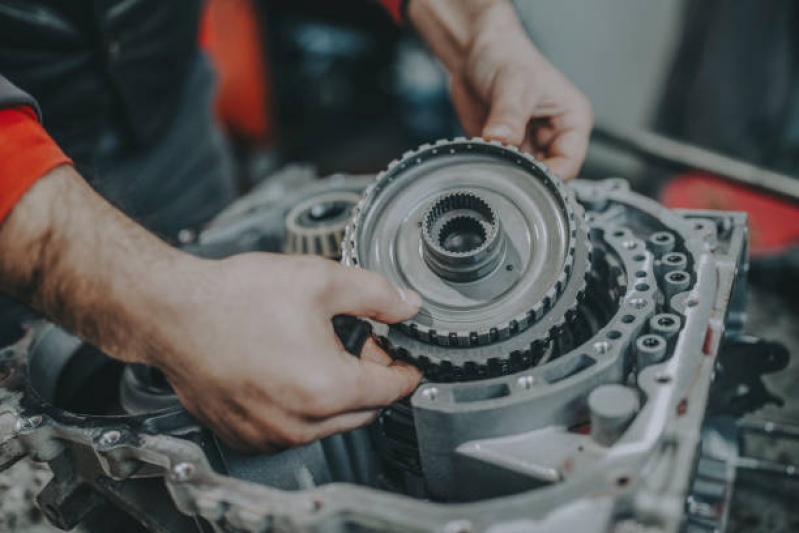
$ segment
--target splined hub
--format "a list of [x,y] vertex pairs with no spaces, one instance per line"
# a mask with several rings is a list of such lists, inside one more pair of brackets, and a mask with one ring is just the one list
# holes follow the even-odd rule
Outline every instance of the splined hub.
[[365,193],[348,226],[343,247],[343,263],[377,271],[398,287],[414,289],[424,301],[416,318],[382,331],[379,339],[393,355],[417,364],[431,380],[467,379],[504,374],[534,365],[548,348],[552,336],[565,323],[582,296],[589,267],[590,245],[581,209],[561,180],[535,159],[512,148],[478,139],[459,139],[423,146],[391,164]]
[[434,201],[424,216],[422,232],[423,254],[427,265],[437,274],[443,278],[452,281],[473,281],[483,277],[495,269],[504,256],[504,239],[500,229],[500,220],[490,206],[477,194],[462,190],[443,194]]

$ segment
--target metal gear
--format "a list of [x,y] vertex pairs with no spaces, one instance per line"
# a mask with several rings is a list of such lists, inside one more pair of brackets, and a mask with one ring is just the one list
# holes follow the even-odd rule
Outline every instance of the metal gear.
[[289,211],[285,218],[286,236],[284,244],[284,252],[291,254],[312,254],[330,258],[339,258],[341,254],[341,244],[346,225],[350,217],[351,210],[360,198],[359,194],[347,191],[324,192],[303,200]]
[[573,314],[584,293],[586,275],[590,270],[590,243],[582,209],[564,183],[533,157],[495,142],[461,138],[424,145],[390,164],[358,203],[346,232],[342,256],[344,264],[375,270],[399,287],[414,289],[424,301],[417,317],[388,329],[377,327],[380,343],[396,357],[408,360],[423,369],[428,378],[443,381],[501,375],[535,365],[557,332]]

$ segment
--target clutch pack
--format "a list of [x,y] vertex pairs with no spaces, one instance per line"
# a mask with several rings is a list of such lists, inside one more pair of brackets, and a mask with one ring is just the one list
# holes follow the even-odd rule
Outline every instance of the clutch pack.
[[343,263],[377,271],[399,287],[414,289],[422,296],[423,304],[417,317],[385,332],[380,341],[395,355],[419,365],[428,377],[439,380],[473,379],[510,373],[530,366],[543,359],[555,333],[564,326],[583,297],[590,264],[590,244],[582,209],[564,184],[531,157],[503,146],[476,141],[443,142],[416,152],[391,166],[359,203],[345,239]]
[[[50,464],[55,476],[38,498],[50,521],[68,529],[110,508],[154,532],[228,531],[433,531],[441,533],[490,533],[646,531],[676,532],[698,523],[707,530],[723,529],[732,481],[729,467],[736,454],[707,405],[720,346],[741,338],[744,323],[747,227],[744,214],[712,211],[671,210],[632,191],[622,178],[565,183],[533,158],[508,147],[475,139],[454,139],[423,146],[402,156],[374,179],[309,181],[293,189],[285,179],[277,196],[262,188],[239,201],[196,238],[193,251],[216,257],[242,251],[288,249],[333,255],[333,246],[300,245],[291,221],[338,232],[347,218],[342,254],[344,264],[378,271],[396,285],[416,290],[424,300],[418,315],[399,325],[349,323],[338,329],[347,348],[355,354],[365,335],[373,334],[388,352],[421,368],[425,379],[410,398],[385,408],[374,425],[272,455],[241,455],[230,450],[184,411],[161,374],[145,367],[129,367],[108,359],[52,325],[38,324],[0,354],[0,469],[25,456]],[[337,206],[355,191],[363,193],[349,217]],[[723,445],[725,455],[710,451],[703,441]],[[721,380],[730,391],[735,382]]]

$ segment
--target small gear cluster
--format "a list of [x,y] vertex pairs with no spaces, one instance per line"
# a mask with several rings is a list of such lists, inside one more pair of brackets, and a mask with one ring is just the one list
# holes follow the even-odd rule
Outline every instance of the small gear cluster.
[[389,165],[359,203],[348,226],[343,251],[343,263],[378,271],[396,285],[416,290],[424,299],[420,312],[415,318],[380,332],[379,342],[394,355],[420,366],[429,379],[448,381],[504,375],[533,365],[540,361],[583,297],[590,265],[590,242],[582,211],[568,188],[540,162],[514,148],[477,139],[456,139],[423,146]]

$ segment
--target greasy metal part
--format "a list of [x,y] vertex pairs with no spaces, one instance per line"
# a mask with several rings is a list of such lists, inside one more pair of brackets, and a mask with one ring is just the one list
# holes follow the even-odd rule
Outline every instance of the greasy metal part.
[[286,216],[285,224],[286,228],[286,238],[284,244],[284,252],[291,254],[311,254],[334,259],[339,258],[341,254],[341,243],[346,225],[350,217],[350,212],[361,196],[355,192],[341,191],[332,192],[323,192],[305,199],[292,208]]
[[594,137],[648,159],[652,159],[692,169],[705,171],[795,201],[799,200],[799,181],[794,177],[761,167],[703,148],[667,137],[641,128],[626,128],[604,124],[597,124],[594,128]]
[[[391,328],[377,325],[380,344],[394,355],[416,363],[431,380],[446,381],[501,375],[532,366],[541,360],[554,334],[563,327],[582,298],[590,262],[590,244],[581,209],[561,180],[530,156],[498,143],[462,138],[419,147],[390,164],[367,191],[356,208],[344,241],[342,263],[379,272],[395,285],[410,288],[422,295],[422,306],[417,317]],[[467,250],[445,250],[441,232],[470,227],[475,247]]]
[[[526,533],[641,531],[677,533],[688,520],[705,516],[721,482],[692,493],[694,479],[725,481],[711,465],[697,473],[700,434],[721,339],[740,336],[745,313],[742,291],[745,286],[747,229],[743,214],[671,210],[629,191],[623,179],[571,183],[578,201],[586,203],[584,234],[578,225],[570,276],[537,323],[499,342],[512,342],[539,326],[548,328],[547,339],[535,361],[501,371],[426,382],[407,401],[391,407],[380,420],[374,445],[358,431],[278,455],[247,457],[230,454],[178,407],[121,416],[80,414],[47,402],[32,388],[27,363],[39,327],[0,353],[0,469],[25,456],[50,463],[57,475],[48,515],[68,524],[77,519],[74,502],[95,502],[77,487],[84,486],[155,531],[387,531]],[[639,399],[633,417],[591,408],[590,396],[608,386],[623,387]],[[225,244],[222,233],[234,239],[258,226],[252,214],[240,211],[218,227],[212,245]],[[653,333],[667,344],[665,355],[642,369],[636,363],[635,343]],[[690,275],[686,289],[666,296],[665,276],[680,270]],[[652,235],[663,231],[673,237],[672,249],[650,245]],[[678,270],[662,267],[671,253],[681,255]],[[608,417],[611,438],[591,436],[602,433],[601,415]],[[422,344],[452,351],[481,348]],[[593,242],[593,260],[588,263],[588,231]],[[421,262],[421,227],[414,226]],[[572,283],[581,262],[580,284]],[[477,193],[493,206],[493,196]],[[502,230],[512,231],[503,217]]]
[[500,219],[495,211],[476,193],[466,190],[457,190],[445,193],[434,200],[427,212],[423,215],[422,234],[423,257],[430,269],[442,278],[455,282],[466,282],[478,280],[492,272],[505,257],[505,238]]

